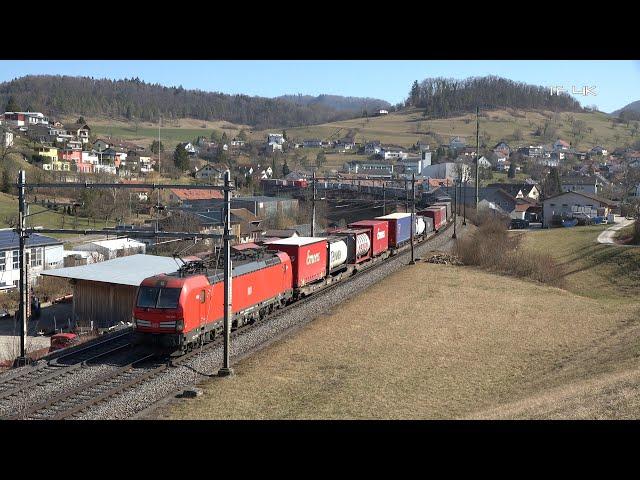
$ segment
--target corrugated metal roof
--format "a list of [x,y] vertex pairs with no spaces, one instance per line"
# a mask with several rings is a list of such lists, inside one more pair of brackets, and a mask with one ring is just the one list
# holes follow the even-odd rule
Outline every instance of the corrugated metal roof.
[[398,212],[396,213],[388,214],[384,216],[377,217],[374,219],[379,220],[392,220],[404,218],[412,216],[411,215],[411,213],[406,213]]
[[[19,235],[11,229],[2,229],[0,232],[0,250],[19,249]],[[27,247],[31,247],[53,245],[62,245],[63,242],[54,238],[34,233],[27,238],[26,245]]]
[[42,275],[73,279],[93,281],[124,285],[138,286],[145,278],[160,274],[169,274],[177,271],[180,263],[172,258],[150,255],[137,254],[107,261],[83,266],[70,267],[43,271]]

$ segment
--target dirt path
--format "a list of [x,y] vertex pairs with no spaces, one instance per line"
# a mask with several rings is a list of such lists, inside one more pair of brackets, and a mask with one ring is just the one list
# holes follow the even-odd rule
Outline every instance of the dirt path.
[[597,238],[597,242],[603,244],[615,245],[620,246],[636,246],[634,245],[622,245],[615,242],[615,236],[618,231],[634,222],[634,220],[628,220],[623,217],[619,216],[615,216],[614,219],[615,225],[607,229],[600,234]]

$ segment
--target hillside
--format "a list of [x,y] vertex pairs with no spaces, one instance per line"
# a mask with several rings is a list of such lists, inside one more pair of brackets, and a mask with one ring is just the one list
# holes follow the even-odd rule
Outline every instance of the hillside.
[[430,118],[438,118],[458,115],[470,112],[474,112],[477,106],[485,110],[505,108],[520,109],[536,109],[563,112],[569,111],[578,112],[583,110],[578,101],[567,93],[557,95],[551,93],[548,87],[532,85],[494,76],[474,77],[461,80],[442,78],[428,78],[419,83],[415,81],[409,92],[408,101],[410,105],[424,109],[426,116]]
[[363,111],[373,112],[377,109],[387,109],[391,107],[390,103],[380,99],[356,97],[347,97],[335,95],[326,95],[312,96],[298,94],[300,95],[285,95],[275,98],[301,105],[320,105],[340,111],[350,111],[359,113]]
[[98,79],[83,77],[42,75],[38,76],[26,76],[0,84],[0,106],[9,110],[35,110],[45,112],[54,117],[65,115],[104,116],[130,120],[135,118],[141,121],[157,121],[160,116],[169,119],[189,117],[205,121],[220,120],[260,127],[282,127],[313,124],[358,116],[361,112],[353,113],[335,110],[320,103],[301,105],[288,101],[242,95],[234,95],[196,90],[187,90],[181,87],[168,87],[144,82],[136,78],[120,80]]
[[611,113],[611,115],[618,115],[624,111],[628,111],[640,113],[640,100],[633,102]]
[[[556,137],[565,139],[576,144],[572,120],[584,122],[577,144],[577,149],[586,149],[600,144],[610,149],[637,141],[638,137],[634,136],[631,128],[618,124],[613,124],[607,114],[600,112],[568,112],[558,113],[542,110],[493,109],[481,111],[480,126],[481,142],[491,147],[503,139],[516,145],[551,143],[558,138],[548,138],[546,142],[542,137],[535,135],[536,130],[547,122],[556,130]],[[412,108],[378,117],[361,118],[287,129],[288,137],[293,141],[301,141],[306,138],[339,139],[350,133],[354,135],[357,142],[379,140],[383,143],[395,144],[407,147],[415,144],[418,140],[425,141],[434,147],[442,143],[448,143],[452,136],[461,136],[466,138],[468,144],[475,144],[475,112],[450,118],[425,119],[422,109]],[[263,140],[269,130],[254,130],[249,136],[255,140]]]

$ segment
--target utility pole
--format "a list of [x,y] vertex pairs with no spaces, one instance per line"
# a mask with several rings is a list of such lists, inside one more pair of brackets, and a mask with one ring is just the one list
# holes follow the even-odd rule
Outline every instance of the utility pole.
[[475,169],[475,207],[477,212],[478,207],[479,195],[479,108],[477,105],[476,110],[476,137],[477,143],[476,160]]
[[463,173],[464,177],[463,190],[463,221],[462,225],[466,225],[466,195],[467,181],[467,177],[465,173]]
[[383,201],[383,216],[386,215],[386,195],[385,182],[384,178],[380,181],[382,181],[382,185]]
[[19,242],[20,270],[20,306],[19,310],[20,322],[20,356],[16,359],[15,366],[27,365],[28,361],[26,353],[26,340],[27,336],[29,299],[28,290],[28,276],[26,258],[26,250],[25,246],[27,237],[25,230],[26,226],[26,214],[25,183],[26,179],[24,170],[20,170],[18,178],[19,214],[19,228],[18,226]]
[[221,377],[231,376],[234,372],[230,365],[230,336],[232,313],[232,271],[229,235],[230,237],[230,192],[229,188],[230,180],[230,170],[225,170],[224,184],[225,188],[224,193],[225,208],[223,236],[224,254],[225,259],[224,266],[224,338],[223,367],[219,369],[218,374]]
[[410,265],[415,265],[414,246],[414,234],[416,226],[415,223],[415,172],[412,175],[412,201],[411,224],[411,258]]
[[405,190],[405,212],[408,212],[409,210],[408,188],[407,182],[408,183],[407,179],[405,178],[404,182]]
[[458,189],[457,184],[457,179],[454,179],[454,231],[452,236],[453,240],[457,238],[456,228],[457,224],[457,212],[458,208],[457,199],[457,193]]
[[316,214],[316,174],[314,170],[312,180],[313,185],[312,187],[313,191],[312,204],[312,209],[311,230],[311,237],[314,237],[315,232]]

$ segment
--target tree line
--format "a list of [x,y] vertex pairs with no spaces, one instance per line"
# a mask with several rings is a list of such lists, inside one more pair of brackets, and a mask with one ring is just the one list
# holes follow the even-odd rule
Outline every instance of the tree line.
[[448,117],[473,112],[478,105],[481,109],[511,108],[516,109],[540,109],[556,111],[583,111],[577,100],[565,93],[558,95],[552,94],[549,88],[527,84],[493,76],[486,77],[475,77],[461,80],[442,78],[427,78],[421,82],[415,81],[411,87],[407,101],[407,105],[424,109],[424,116],[434,118]]
[[52,116],[75,114],[106,116],[153,122],[157,122],[161,116],[165,119],[194,118],[206,121],[223,120],[235,123],[250,125],[258,129],[316,124],[358,117],[361,112],[347,111],[338,111],[325,105],[316,103],[305,105],[283,100],[191,90],[181,87],[167,87],[142,81],[138,78],[115,80],[53,75],[29,75],[0,84],[0,108],[10,106],[9,111],[41,111]]

